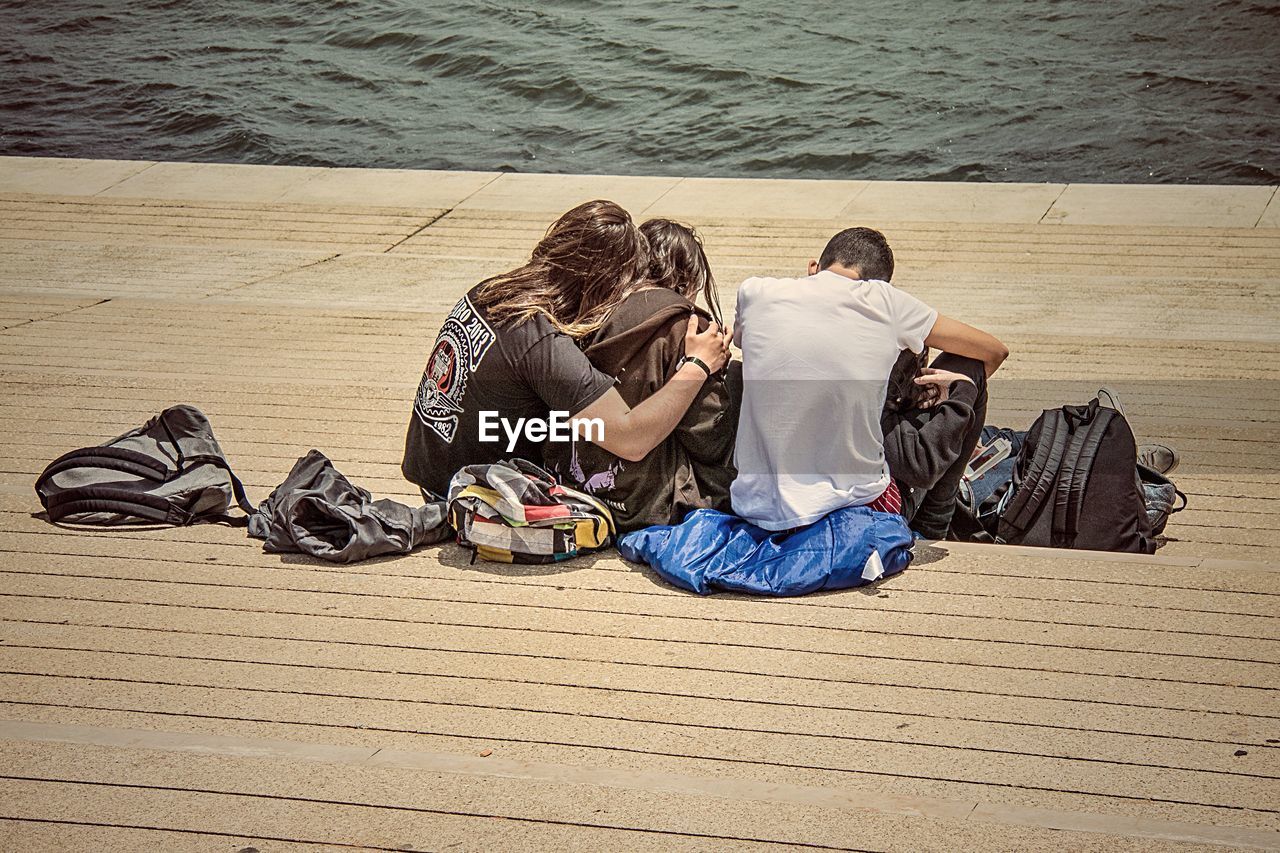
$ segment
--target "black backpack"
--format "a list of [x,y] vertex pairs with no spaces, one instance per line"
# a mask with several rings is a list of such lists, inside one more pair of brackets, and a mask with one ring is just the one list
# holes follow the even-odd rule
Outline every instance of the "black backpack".
[[1031,427],[1019,452],[1013,474],[1013,491],[997,522],[999,539],[1011,544],[1154,554],[1157,545],[1136,464],[1136,442],[1132,431],[1122,413],[1101,405],[1096,398],[1085,406],[1067,406],[1045,410]]
[[180,405],[165,410],[142,426],[104,444],[71,451],[52,462],[40,476],[34,487],[51,521],[103,525],[142,523],[182,525],[211,521],[242,523],[227,514],[232,499],[248,514],[253,511],[242,486],[231,469],[204,414],[191,406]]

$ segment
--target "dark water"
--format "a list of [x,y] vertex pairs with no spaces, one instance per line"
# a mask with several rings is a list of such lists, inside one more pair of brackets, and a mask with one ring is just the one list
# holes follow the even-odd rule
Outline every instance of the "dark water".
[[1113,0],[923,0],[694,2],[559,0],[544,3],[285,0],[198,2],[0,0],[0,153],[329,165],[644,174],[970,180],[1265,183],[1280,181],[1280,2],[1125,2]]

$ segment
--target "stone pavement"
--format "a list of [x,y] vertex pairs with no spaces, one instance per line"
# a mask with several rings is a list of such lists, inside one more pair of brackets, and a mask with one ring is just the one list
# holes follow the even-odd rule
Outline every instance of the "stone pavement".
[[[0,573],[8,580],[0,597],[0,834],[13,849],[613,849],[748,849],[776,843],[834,849],[1280,847],[1278,560],[1280,499],[1280,202],[1273,187],[922,184],[453,173],[0,158]],[[703,232],[727,310],[741,277],[799,271],[835,229],[858,223],[883,228],[896,249],[900,286],[1003,337],[1014,353],[993,384],[992,422],[1024,426],[1046,405],[1088,399],[1102,382],[1120,389],[1140,438],[1174,443],[1185,457],[1177,478],[1192,504],[1169,525],[1170,542],[1155,557],[923,544],[914,566],[875,589],[781,601],[685,595],[610,554],[552,567],[473,566],[454,545],[346,568],[265,554],[238,529],[70,532],[35,519],[34,476],[61,451],[110,438],[175,402],[200,406],[257,500],[313,445],[379,496],[413,497],[397,470],[411,400],[436,328],[459,295],[481,278],[519,263],[557,213],[594,196],[694,224]]]

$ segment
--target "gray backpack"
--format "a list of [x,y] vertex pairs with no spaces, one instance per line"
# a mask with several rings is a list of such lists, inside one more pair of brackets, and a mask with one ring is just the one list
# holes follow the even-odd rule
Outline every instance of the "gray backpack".
[[182,404],[165,410],[147,423],[104,444],[71,451],[52,462],[40,476],[34,487],[51,521],[100,525],[149,523],[181,526],[201,522],[245,523],[227,515],[231,500],[247,513],[254,511],[227,461],[203,412]]

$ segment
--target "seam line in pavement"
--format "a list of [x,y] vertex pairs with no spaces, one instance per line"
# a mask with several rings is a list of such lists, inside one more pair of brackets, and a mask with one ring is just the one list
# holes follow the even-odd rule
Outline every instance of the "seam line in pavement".
[[114,297],[104,297],[91,304],[79,306],[42,317],[33,318],[6,328],[0,329],[0,333],[4,333],[30,325],[41,322],[69,315],[70,314],[89,309],[94,308],[112,301]]
[[662,200],[686,181],[686,177],[679,177],[673,184],[664,191],[648,205],[636,215],[636,220],[642,219],[647,216],[648,212],[659,204]]
[[1036,225],[1040,225],[1044,223],[1045,218],[1065,193],[1072,184],[1068,183],[1063,185],[1063,187],[1054,199],[1048,206],[1036,222]]
[[122,749],[139,749],[261,759],[300,760],[572,785],[587,785],[661,793],[792,804],[809,807],[854,810],[882,814],[987,823],[1259,849],[1280,848],[1280,832],[1248,827],[1220,826],[1147,818],[994,804],[968,800],[951,800],[746,780],[713,779],[661,772],[587,767],[445,753],[306,743],[215,735],[112,728],[0,720],[0,739],[85,745]]
[[149,170],[156,165],[158,161],[151,161],[141,168],[121,178],[110,185],[92,194],[89,198],[95,198],[129,180]]
[[1272,193],[1267,202],[1263,207],[1258,218],[1255,222],[1253,228],[1258,228],[1262,220],[1280,193],[1280,186],[1278,186],[1273,188]]
[[341,257],[344,252],[335,252],[317,260],[310,261],[299,266],[273,272],[264,275],[222,290],[207,292],[191,301],[201,301],[219,298],[231,293],[280,277],[293,274],[309,268],[315,267]]
[[486,188],[505,173],[497,173],[483,184],[442,212],[428,221],[418,228],[397,241],[382,251],[381,254],[388,254],[409,240],[417,236],[452,213],[468,200]]
[[456,209],[456,205],[445,210],[433,217],[416,229],[402,237],[382,251],[381,254],[388,254],[407,241],[417,236],[430,227],[451,213]]

